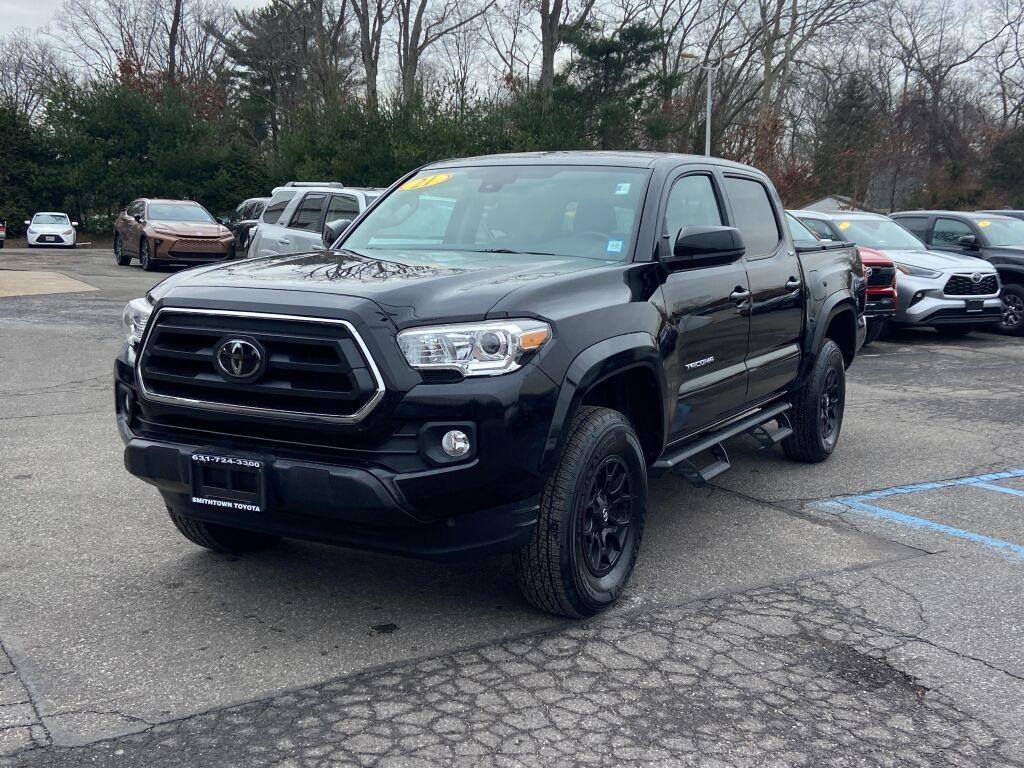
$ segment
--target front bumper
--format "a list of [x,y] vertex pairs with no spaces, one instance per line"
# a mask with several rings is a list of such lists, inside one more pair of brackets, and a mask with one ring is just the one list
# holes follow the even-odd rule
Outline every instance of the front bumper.
[[61,246],[70,246],[74,244],[75,240],[74,235],[67,235],[51,233],[37,233],[30,235],[26,235],[26,240],[29,245],[50,246],[60,247]]
[[[521,548],[529,541],[538,514],[540,493],[547,477],[538,469],[558,390],[536,366],[530,365],[510,375],[448,384],[418,384],[393,403],[390,397],[358,427],[331,426],[323,432],[324,445],[305,444],[313,433],[306,427],[288,426],[291,442],[266,438],[266,428],[255,419],[221,414],[204,414],[139,400],[135,384],[132,352],[125,351],[115,364],[117,424],[125,445],[124,460],[127,471],[157,488],[175,513],[204,521],[291,537],[423,558],[458,559],[488,556]],[[265,463],[266,492],[263,512],[256,513],[197,504],[193,500],[193,452],[261,458]],[[439,464],[433,445],[448,426],[460,426],[472,434],[476,450],[465,460]],[[220,418],[224,427],[206,427]]]
[[232,257],[234,250],[234,238],[229,239],[211,238],[189,238],[155,235],[151,240],[153,258],[158,261],[188,264],[201,264],[214,263],[228,260]]
[[[935,279],[918,277],[901,274],[897,285],[899,296],[899,307],[892,321],[901,325],[981,325],[1001,322],[1002,303],[998,293],[985,296],[948,296],[943,291],[943,287],[950,278],[949,273]],[[968,303],[980,302],[980,308],[968,310]]]

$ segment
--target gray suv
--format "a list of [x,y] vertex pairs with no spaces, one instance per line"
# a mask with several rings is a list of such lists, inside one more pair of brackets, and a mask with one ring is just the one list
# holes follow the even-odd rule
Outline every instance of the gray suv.
[[330,246],[347,224],[353,220],[380,196],[382,189],[348,187],[336,182],[290,182],[284,186],[275,188],[255,229],[251,232],[248,257],[267,256],[314,251]]
[[980,326],[997,326],[1002,319],[1001,284],[995,268],[985,260],[971,256],[930,250],[916,236],[888,216],[860,211],[828,212],[796,210],[791,212],[806,226],[821,237],[849,242],[876,250],[894,261],[898,272],[897,279],[898,309],[890,322],[899,325],[916,325],[931,326],[942,335],[951,336],[963,335]]

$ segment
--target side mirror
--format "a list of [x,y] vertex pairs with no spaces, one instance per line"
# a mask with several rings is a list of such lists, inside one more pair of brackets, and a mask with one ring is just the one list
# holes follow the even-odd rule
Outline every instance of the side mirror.
[[231,225],[227,217],[215,217],[215,221],[223,226],[228,227]]
[[76,221],[72,221],[71,224],[72,227],[77,227],[79,226],[79,222]]
[[734,262],[744,255],[745,249],[740,232],[733,227],[723,226],[693,225],[681,228],[675,240],[672,254],[661,259],[662,266],[668,271],[674,271],[712,266]]
[[24,223],[26,226],[31,225],[31,221],[29,220],[25,220]]
[[142,214],[134,214],[132,218],[138,223],[142,223],[143,219]]
[[972,234],[970,234],[961,236],[958,240],[958,245],[963,248],[973,250],[979,247],[977,236]]
[[330,248],[334,243],[348,228],[352,223],[353,219],[336,219],[326,224],[324,229],[323,240],[326,248]]

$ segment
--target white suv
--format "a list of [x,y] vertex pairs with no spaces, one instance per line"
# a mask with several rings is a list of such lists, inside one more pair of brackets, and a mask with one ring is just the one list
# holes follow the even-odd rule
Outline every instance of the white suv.
[[275,188],[256,228],[252,231],[248,252],[249,257],[307,252],[325,248],[333,243],[325,243],[325,231],[328,224],[335,224],[331,234],[338,234],[340,221],[352,221],[380,196],[382,189],[347,187],[337,182],[290,182],[284,186]]

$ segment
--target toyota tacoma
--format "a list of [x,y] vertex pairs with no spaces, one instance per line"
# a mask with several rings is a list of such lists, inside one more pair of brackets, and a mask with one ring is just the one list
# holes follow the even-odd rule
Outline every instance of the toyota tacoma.
[[115,402],[127,470],[160,490],[172,522],[188,540],[216,551],[264,548],[283,535],[430,559],[511,553],[526,600],[546,612],[573,617],[591,616],[614,602],[626,586],[641,547],[649,479],[670,471],[703,484],[730,467],[724,442],[743,433],[797,461],[820,462],[831,454],[841,433],[846,371],[863,339],[863,275],[854,249],[845,243],[793,245],[780,200],[766,176],[753,168],[721,160],[669,154],[580,152],[503,155],[433,163],[400,179],[350,225],[332,249],[195,268],[172,275],[124,309],[127,342],[115,363]]

